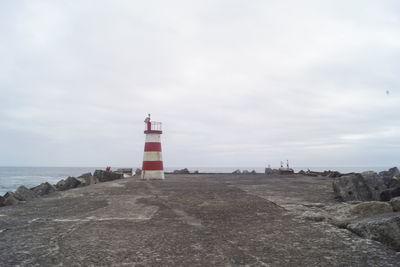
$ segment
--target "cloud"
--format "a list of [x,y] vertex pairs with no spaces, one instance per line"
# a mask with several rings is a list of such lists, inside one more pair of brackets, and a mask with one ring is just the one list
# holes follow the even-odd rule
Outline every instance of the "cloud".
[[288,158],[296,166],[395,165],[399,151],[399,120],[400,81],[397,72],[399,68],[400,24],[398,17],[400,6],[396,1],[323,1],[251,1],[203,1],[194,3],[186,1],[120,1],[113,3],[106,1],[38,1],[15,1],[0,3],[0,96],[2,100],[0,111],[1,146],[7,151],[0,158],[0,165],[101,165],[140,166],[143,152],[143,118],[150,111],[154,119],[164,122],[163,146],[165,163],[169,166],[254,166],[277,165],[280,160]]

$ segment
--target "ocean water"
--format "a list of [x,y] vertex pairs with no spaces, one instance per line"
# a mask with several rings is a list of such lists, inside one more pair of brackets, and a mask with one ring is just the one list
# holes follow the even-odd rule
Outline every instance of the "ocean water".
[[[54,184],[60,180],[72,176],[76,177],[84,173],[90,172],[92,173],[97,169],[105,169],[101,167],[0,167],[0,195],[4,195],[7,191],[15,191],[19,186],[23,185],[29,188],[41,184],[39,183],[48,182]],[[352,172],[360,172],[370,170],[380,172],[394,166],[381,166],[379,167],[294,167],[295,172],[296,171],[309,169],[314,171],[335,170],[343,173]],[[265,167],[187,167],[192,172],[198,170],[199,172],[218,173],[230,173],[237,169],[244,170],[254,170],[259,173],[264,173]],[[166,171],[170,172],[177,169],[182,169],[185,167],[167,167]]]

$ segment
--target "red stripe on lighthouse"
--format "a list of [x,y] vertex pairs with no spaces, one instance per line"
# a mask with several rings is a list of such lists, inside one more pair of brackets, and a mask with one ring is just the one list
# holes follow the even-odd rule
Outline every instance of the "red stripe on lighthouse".
[[145,170],[163,170],[163,162],[161,161],[143,161],[143,164],[142,169]]
[[161,143],[159,142],[146,142],[145,145],[144,151],[147,152],[159,152],[163,151],[161,149]]

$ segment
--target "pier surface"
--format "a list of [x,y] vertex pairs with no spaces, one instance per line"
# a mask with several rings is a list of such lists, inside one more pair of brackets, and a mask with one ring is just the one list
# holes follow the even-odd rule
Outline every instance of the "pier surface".
[[133,177],[55,193],[46,197],[22,204],[0,208],[0,266],[233,266],[399,266],[400,255],[377,242],[361,238],[346,230],[338,228],[326,222],[304,220],[301,214],[308,209],[335,205],[330,178],[299,176],[267,176],[263,174],[249,175],[217,174],[175,175],[169,174],[164,181],[142,181]]

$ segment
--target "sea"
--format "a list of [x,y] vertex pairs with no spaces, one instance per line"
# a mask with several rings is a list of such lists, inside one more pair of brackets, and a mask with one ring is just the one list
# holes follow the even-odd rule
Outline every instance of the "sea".
[[[0,167],[0,195],[4,195],[7,191],[15,191],[19,186],[23,185],[30,188],[40,184],[44,182],[48,182],[55,185],[59,180],[64,179],[70,176],[76,177],[84,173],[93,172],[98,169],[104,169],[104,167]],[[300,170],[305,170],[309,169],[313,171],[335,170],[343,173],[356,172],[361,172],[370,170],[378,172],[389,169],[389,168],[394,166],[379,166],[377,167],[292,167],[296,172]],[[244,170],[254,170],[258,173],[264,173],[265,167],[187,167],[191,172],[198,171],[201,173],[231,173],[237,169]],[[172,167],[164,169],[168,172],[172,172],[174,170],[186,168],[184,167]],[[117,169],[117,167],[112,169]]]

